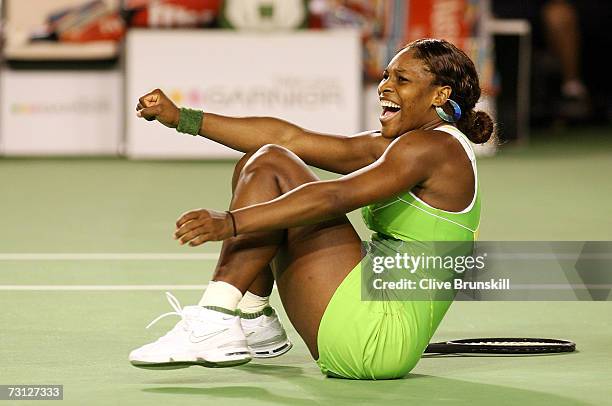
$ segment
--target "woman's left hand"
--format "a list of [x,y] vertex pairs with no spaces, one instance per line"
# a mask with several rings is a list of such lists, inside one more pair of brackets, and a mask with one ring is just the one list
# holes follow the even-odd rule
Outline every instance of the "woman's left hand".
[[184,213],[177,221],[174,236],[182,245],[186,243],[194,247],[202,244],[208,241],[220,241],[233,236],[233,228],[231,216],[226,212],[221,212],[205,209],[197,209]]

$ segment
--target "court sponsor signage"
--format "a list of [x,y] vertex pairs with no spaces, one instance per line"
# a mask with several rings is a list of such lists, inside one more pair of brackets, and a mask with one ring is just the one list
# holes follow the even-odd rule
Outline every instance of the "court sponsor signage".
[[237,157],[238,153],[204,138],[180,134],[157,123],[151,123],[135,117],[135,107],[139,97],[156,88],[160,88],[178,105],[231,116],[269,116],[281,118],[312,130],[343,134],[351,134],[359,131],[361,122],[361,52],[358,32],[351,30],[323,32],[294,32],[250,33],[207,31],[163,31],[133,30],[127,37],[127,155],[134,158],[216,158]]
[[1,72],[0,100],[0,150],[5,155],[115,155],[118,151],[122,133],[121,74],[115,71],[19,71],[6,69]]

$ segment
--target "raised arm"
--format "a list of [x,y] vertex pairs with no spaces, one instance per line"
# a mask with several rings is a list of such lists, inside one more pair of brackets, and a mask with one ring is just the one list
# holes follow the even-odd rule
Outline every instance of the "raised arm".
[[[228,117],[211,113],[205,113],[199,131],[200,135],[238,151],[245,152],[253,151],[267,144],[275,144],[280,145],[292,151],[308,164],[337,173],[346,174],[371,164],[380,157],[391,141],[377,133],[369,132],[348,136],[325,134],[309,131],[283,120],[269,117]],[[137,107],[138,115],[150,121],[156,120],[171,128],[176,128],[179,120],[179,110],[161,90],[157,89],[139,99]]]
[[200,132],[202,136],[243,152],[255,150],[266,144],[276,144],[284,147],[292,151],[308,164],[323,169],[342,174],[347,174],[371,164],[379,158],[389,144],[389,140],[374,132],[367,132],[349,136],[326,134],[306,130],[283,120],[269,117],[228,117],[206,113]]

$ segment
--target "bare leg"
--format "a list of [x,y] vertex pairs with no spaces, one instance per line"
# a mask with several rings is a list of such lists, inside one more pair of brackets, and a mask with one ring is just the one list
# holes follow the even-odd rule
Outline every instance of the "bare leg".
[[[250,292],[256,295],[264,297],[270,296],[273,288],[274,278],[270,266],[266,265],[247,289]],[[252,151],[244,155],[237,163],[234,169],[232,180],[232,201],[230,205],[230,209],[235,209],[246,206],[250,204],[260,203],[261,201],[257,199],[252,202],[248,202],[245,198],[245,196],[240,196],[240,200],[245,204],[239,205],[235,196],[240,174],[246,163],[256,151]],[[222,246],[224,247],[232,241],[229,240],[224,241]]]
[[[213,280],[230,283],[242,291],[253,289],[262,291],[269,286],[269,264],[280,251],[274,267],[280,295],[289,318],[306,343],[314,358],[318,358],[317,343],[317,334],[322,315],[337,287],[348,273],[361,260],[361,247],[359,238],[346,217],[342,217],[318,224],[270,232],[251,233],[228,239],[224,243]],[[264,147],[245,159],[242,170],[237,170],[232,209],[273,199],[301,185],[318,179],[296,155],[281,147],[271,145]]]
[[579,60],[579,33],[577,17],[573,6],[566,1],[562,0],[550,0],[543,9],[543,16],[547,39],[551,48],[560,61],[562,72],[564,82],[580,79],[578,62]]
[[561,116],[572,119],[586,118],[589,114],[590,110],[588,91],[582,80],[580,72],[580,33],[577,13],[573,5],[565,0],[550,0],[543,8],[543,15],[544,25],[549,46],[559,61],[561,69],[562,79],[561,89],[562,99],[559,107]]

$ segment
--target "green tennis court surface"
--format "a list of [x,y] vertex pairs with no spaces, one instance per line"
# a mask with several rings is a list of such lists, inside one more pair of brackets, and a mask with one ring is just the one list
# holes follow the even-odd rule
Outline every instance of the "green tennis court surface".
[[[405,380],[370,382],[323,378],[293,328],[288,329],[295,346],[286,356],[230,369],[191,368],[173,371],[149,371],[132,368],[127,361],[127,352],[165,333],[177,320],[166,319],[145,331],[149,321],[170,309],[162,292],[170,290],[185,304],[195,303],[209,278],[220,244],[209,244],[198,250],[178,246],[172,238],[173,222],[182,211],[197,207],[223,208],[228,203],[231,162],[136,162],[108,159],[0,159],[0,182],[3,186],[0,221],[0,384],[64,384],[64,404],[213,404],[217,405],[254,404],[554,404],[612,404],[612,316],[612,305],[608,302],[506,302],[454,303],[434,339],[498,336],[535,336],[565,338],[577,341],[578,353],[530,357],[426,356]],[[483,200],[483,219],[480,238],[487,240],[612,240],[612,185],[612,140],[607,129],[549,135],[526,150],[515,149],[479,162]],[[365,229],[354,214],[350,217],[365,238]]]

